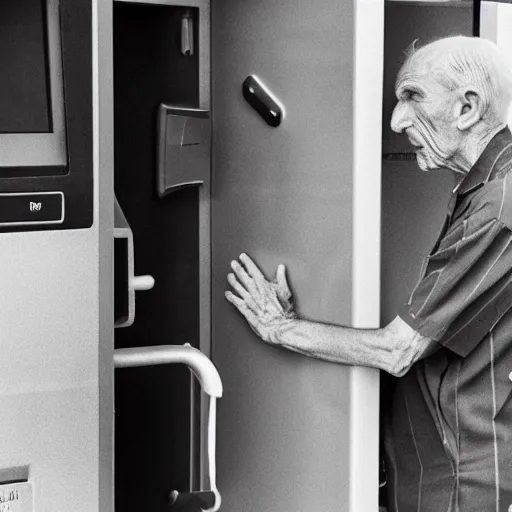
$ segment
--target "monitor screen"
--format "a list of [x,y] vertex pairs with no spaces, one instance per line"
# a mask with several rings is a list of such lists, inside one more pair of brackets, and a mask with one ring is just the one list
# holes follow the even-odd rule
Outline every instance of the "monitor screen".
[[32,175],[67,172],[67,156],[65,110],[59,0],[0,0],[0,177],[10,175]]
[[0,67],[2,71],[0,83],[0,133],[43,133],[52,131],[52,119],[50,106],[46,26],[46,6],[44,0],[0,0]]

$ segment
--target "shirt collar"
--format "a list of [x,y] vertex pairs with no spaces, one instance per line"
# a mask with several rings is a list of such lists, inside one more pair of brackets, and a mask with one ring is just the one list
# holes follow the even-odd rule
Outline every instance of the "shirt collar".
[[454,190],[459,195],[468,193],[480,185],[489,181],[493,172],[499,170],[498,161],[507,148],[512,148],[512,134],[507,126],[493,137],[468,173]]

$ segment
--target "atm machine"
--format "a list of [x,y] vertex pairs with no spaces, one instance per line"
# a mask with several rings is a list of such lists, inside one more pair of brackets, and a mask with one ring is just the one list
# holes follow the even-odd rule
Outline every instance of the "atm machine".
[[110,510],[112,437],[112,332],[113,328],[112,273],[113,192],[111,170],[112,155],[111,100],[108,84],[111,78],[109,56],[99,54],[99,42],[108,53],[108,38],[97,22],[109,10],[88,0],[1,0],[0,5],[0,278],[2,291],[0,301],[1,362],[0,381],[0,510],[13,512],[62,510],[87,511]]
[[[416,277],[417,265],[436,233],[449,182],[447,176],[419,176],[405,142],[387,129],[393,101],[392,84],[408,43],[458,33],[489,37],[505,48],[509,45],[512,7],[508,2],[385,0],[326,1],[292,0],[4,0],[0,1],[0,326],[3,368],[0,374],[0,510],[12,512],[171,511],[177,494],[208,490],[213,480],[208,449],[215,437],[207,427],[212,390],[204,378],[213,360],[224,385],[217,412],[217,476],[222,511],[375,512],[379,505],[379,407],[385,411],[392,382],[374,370],[320,362],[262,344],[224,297],[230,261],[246,251],[271,278],[278,264],[285,262],[300,314],[312,319],[358,327],[376,327],[390,320]],[[418,216],[429,219],[433,233],[411,234]]]

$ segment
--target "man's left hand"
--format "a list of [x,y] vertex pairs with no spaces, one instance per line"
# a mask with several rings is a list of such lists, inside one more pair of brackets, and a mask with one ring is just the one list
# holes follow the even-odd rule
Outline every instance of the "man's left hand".
[[227,300],[237,307],[257,335],[267,342],[276,344],[276,335],[283,326],[297,317],[292,300],[292,295],[287,282],[285,272],[285,266],[281,264],[277,269],[275,281],[268,281],[254,262],[245,254],[240,254],[239,261],[232,261],[231,266],[233,273],[228,274],[228,281],[238,296],[228,290],[225,294]]

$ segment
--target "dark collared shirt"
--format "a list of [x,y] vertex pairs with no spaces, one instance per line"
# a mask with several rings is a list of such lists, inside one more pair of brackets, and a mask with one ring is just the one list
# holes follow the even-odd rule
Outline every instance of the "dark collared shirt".
[[400,313],[401,318],[418,332],[436,341],[439,348],[434,354],[416,364],[397,384],[386,440],[389,506],[395,512],[512,512],[512,189],[512,136],[507,127],[495,136],[452,196],[446,221],[438,240],[424,263],[419,282]]

